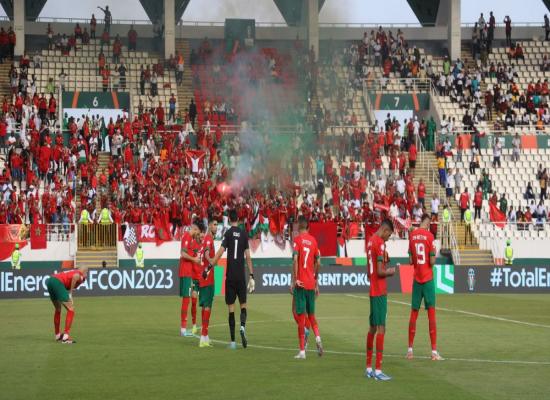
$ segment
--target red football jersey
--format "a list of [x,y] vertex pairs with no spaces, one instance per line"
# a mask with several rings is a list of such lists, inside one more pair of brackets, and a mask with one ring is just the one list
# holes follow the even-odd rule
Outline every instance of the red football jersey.
[[410,233],[409,240],[409,254],[412,260],[414,268],[414,279],[419,283],[423,283],[433,279],[433,271],[430,262],[430,257],[435,255],[434,238],[433,234],[431,232],[421,228],[417,228]]
[[433,233],[421,228],[417,228],[411,232],[409,242],[409,253],[412,259],[414,270],[414,279],[419,283],[424,283],[433,279],[433,271],[430,262],[430,256],[435,255],[434,238]]
[[77,275],[79,276],[79,280],[75,283],[74,290],[84,282],[86,278],[79,269],[71,269],[71,270],[60,272],[51,276],[61,281],[66,289],[70,290],[71,286],[71,282],[74,276]]
[[[200,279],[203,269],[202,263],[192,263],[192,279],[195,280],[200,280]],[[201,243],[200,243],[194,239],[193,239],[191,243],[190,250],[191,248],[191,254],[194,256],[199,256],[200,259],[200,254],[202,247]]]
[[[214,242],[213,238],[212,238],[211,234],[206,234],[203,240],[201,248],[202,260],[202,264],[201,268],[203,270],[208,267],[209,263],[204,255],[204,254],[208,254],[209,259],[213,259],[215,255]],[[208,274],[206,280],[202,276],[202,270],[201,274],[199,281],[199,286],[204,287],[214,285],[214,268]]]
[[378,261],[383,261],[383,269],[387,268],[384,260],[384,256],[386,249],[386,245],[383,239],[374,233],[367,244],[366,252],[367,252],[368,265],[367,272],[370,282],[370,296],[372,297],[386,295],[387,291],[386,277],[379,277],[377,271],[377,265]]
[[320,254],[316,239],[308,233],[302,233],[295,237],[293,243],[293,254],[298,255],[298,271],[296,279],[302,282],[304,290],[314,290],[316,285],[315,272],[315,261],[319,258]]
[[[188,254],[194,257],[198,254],[200,247],[187,231],[183,236],[181,242],[181,250],[185,249]],[[179,277],[193,277],[193,263],[184,259],[180,255]]]

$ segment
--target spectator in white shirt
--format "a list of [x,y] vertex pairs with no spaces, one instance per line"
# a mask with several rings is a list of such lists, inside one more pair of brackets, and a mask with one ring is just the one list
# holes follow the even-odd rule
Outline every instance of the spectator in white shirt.
[[431,202],[431,214],[437,216],[438,214],[439,207],[440,203],[440,201],[437,195],[434,192]]

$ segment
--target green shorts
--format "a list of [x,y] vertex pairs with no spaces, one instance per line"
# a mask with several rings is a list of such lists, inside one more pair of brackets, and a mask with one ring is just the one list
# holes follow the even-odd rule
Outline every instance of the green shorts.
[[180,297],[191,297],[192,291],[192,286],[193,282],[191,277],[180,277],[179,284],[179,293]]
[[192,287],[192,291],[195,292],[199,293],[200,288],[199,281],[199,280],[194,279],[192,283],[193,283]]
[[423,283],[418,283],[415,279],[413,282],[413,286],[411,308],[415,310],[419,310],[421,306],[422,300],[424,298],[424,305],[426,309],[431,307],[435,307],[436,303],[435,298],[435,287],[433,279]]
[[387,298],[386,294],[381,296],[370,296],[370,313],[369,320],[370,326],[386,326],[387,306]]
[[69,302],[70,299],[68,291],[60,280],[54,277],[49,277],[46,283],[47,288],[51,301]]
[[293,293],[295,305],[295,309],[297,314],[305,314],[303,313],[311,314],[315,314],[315,290],[309,290],[301,288],[295,287]]
[[214,297],[215,287],[214,285],[210,285],[208,286],[200,287],[199,292],[199,306],[201,307],[212,308],[213,302]]

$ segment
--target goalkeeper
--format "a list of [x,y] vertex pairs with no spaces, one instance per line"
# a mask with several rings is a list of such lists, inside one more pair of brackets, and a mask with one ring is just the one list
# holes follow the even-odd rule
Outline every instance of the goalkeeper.
[[[238,216],[237,211],[233,209],[229,213],[230,228],[225,233],[221,245],[210,265],[215,265],[227,249],[227,262],[225,286],[225,301],[228,306],[229,316],[229,323],[231,342],[229,346],[230,349],[236,349],[235,336],[235,301],[238,296],[240,307],[240,334],[243,348],[247,348],[247,340],[245,331],[245,327],[247,318],[247,288],[249,293],[254,292],[255,286],[252,261],[250,255],[247,233],[238,226]],[[245,259],[248,268],[249,276],[248,284],[246,283],[245,264]]]

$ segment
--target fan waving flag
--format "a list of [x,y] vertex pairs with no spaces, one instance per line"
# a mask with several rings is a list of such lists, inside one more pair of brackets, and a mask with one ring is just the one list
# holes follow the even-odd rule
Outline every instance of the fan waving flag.
[[125,249],[130,256],[133,257],[137,249],[138,242],[136,232],[136,226],[133,224],[129,224],[126,229],[123,240]]
[[490,202],[489,201],[490,211],[490,219],[496,226],[503,229],[506,223],[506,215],[501,211],[500,211],[496,205]]
[[322,223],[318,222],[310,223],[309,231],[312,236],[314,236],[317,241],[321,256],[326,257],[333,257],[337,255],[337,224],[334,222],[328,222]]
[[31,226],[30,237],[31,245],[31,249],[43,249],[47,248],[46,228],[46,224],[34,224]]
[[159,246],[165,242],[171,240],[169,227],[166,224],[159,220],[155,220],[155,231],[156,245]]

